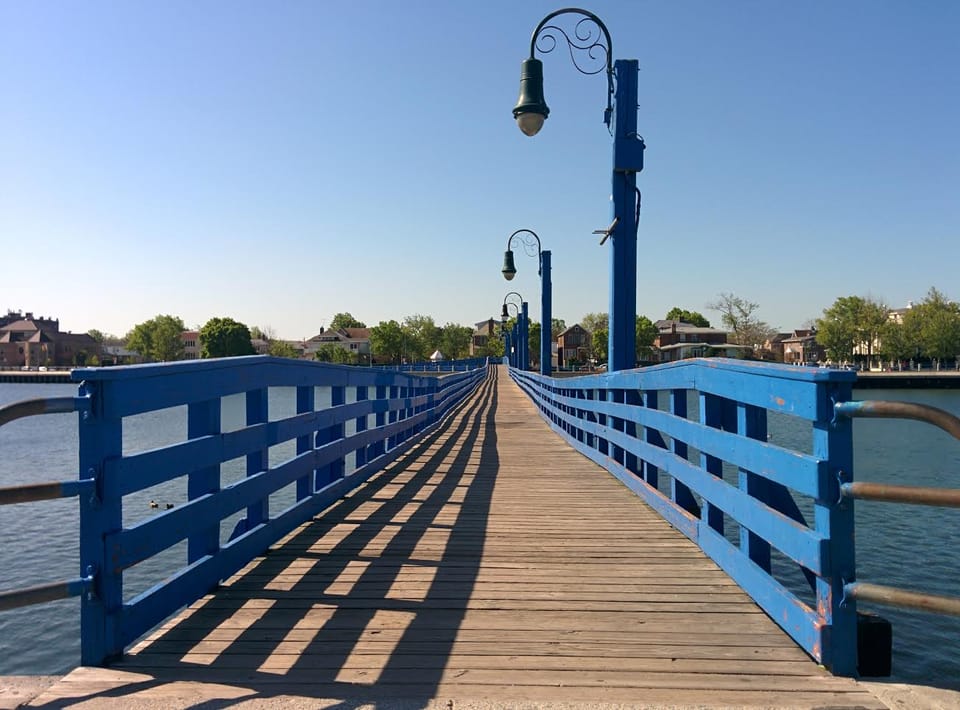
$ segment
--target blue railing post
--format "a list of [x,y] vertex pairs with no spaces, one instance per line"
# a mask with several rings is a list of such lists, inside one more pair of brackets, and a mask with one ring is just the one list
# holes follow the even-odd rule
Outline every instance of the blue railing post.
[[[367,447],[363,446],[355,451],[355,467],[359,468],[367,463]],[[355,401],[359,402],[368,400],[368,387],[364,386],[357,386],[355,394]],[[355,431],[359,433],[367,430],[368,426],[368,420],[366,415],[355,419]]]
[[[383,385],[377,385],[375,388],[375,395],[378,405],[387,399],[387,387]],[[380,440],[373,445],[372,450],[372,456],[375,457],[382,455],[386,452],[386,440]],[[387,419],[387,413],[384,411],[378,411],[375,415],[375,427],[380,428],[386,425]]]
[[[318,470],[315,487],[318,490],[343,477],[345,468],[343,458],[339,458]],[[344,437],[345,429],[344,424],[335,424],[318,432],[316,436],[316,443],[318,447],[334,442]],[[342,406],[345,402],[345,386],[330,386],[330,407]]]
[[[268,392],[266,388],[260,388],[246,392],[246,425],[266,424],[268,420]],[[264,430],[262,447],[246,456],[246,476],[252,476],[269,468],[269,450],[266,442],[267,438]],[[268,520],[269,516],[269,499],[264,499],[248,507],[243,529],[248,531]]]
[[828,462],[825,480],[820,481],[820,494],[814,504],[815,529],[828,541],[827,570],[816,580],[817,612],[826,622],[826,637],[823,641],[823,663],[838,675],[855,676],[857,671],[857,625],[856,602],[852,599],[844,600],[843,584],[856,580],[854,523],[854,500],[840,496],[840,483],[852,480],[853,464],[852,441],[852,421],[845,417],[834,417],[834,403],[851,400],[852,396],[852,384],[848,382],[832,382],[818,387],[817,398],[818,416],[813,428],[813,456]]
[[[299,415],[315,411],[315,386],[297,386],[296,391],[296,410]],[[313,477],[309,474],[297,479],[296,486],[296,501],[306,500],[312,493]],[[313,448],[311,435],[307,434],[296,438],[296,453],[300,455],[308,452]]]
[[[193,439],[221,433],[221,399],[217,398],[188,405],[187,422],[187,437]],[[219,465],[211,465],[188,474],[187,497],[191,501],[220,490],[221,485]],[[203,531],[188,538],[188,562],[192,563],[206,556],[215,554],[219,549],[220,534],[218,521],[211,521],[211,526]]]
[[[767,441],[767,417],[765,409],[755,406],[737,403],[737,431],[740,435],[765,442]],[[755,563],[768,573],[771,571],[771,545],[759,536],[751,532],[744,526],[740,526],[740,549]],[[738,487],[751,496],[765,503],[769,502],[769,485],[766,479],[743,468],[738,468]]]
[[[722,428],[722,409],[723,403],[720,397],[710,394],[700,393],[700,423],[706,426],[718,429]],[[716,507],[709,501],[704,498],[701,513],[701,519],[722,536],[724,531],[723,511]],[[713,475],[722,478],[722,459],[701,452],[700,456],[701,468]]]
[[549,250],[541,251],[540,267],[541,275],[541,321],[540,373],[545,376],[550,376],[552,371],[552,292],[551,269],[551,254]]
[[79,462],[81,479],[95,479],[95,495],[81,495],[79,500],[80,516],[80,577],[94,576],[94,592],[81,596],[81,665],[98,665],[111,656],[122,652],[112,618],[122,607],[122,571],[115,570],[105,545],[105,536],[122,528],[122,497],[107,489],[105,471],[110,462],[118,460],[122,454],[122,434],[121,419],[108,415],[105,391],[111,385],[97,382],[85,382],[81,388],[81,395],[91,397],[90,411],[81,414],[79,424]]
[[[699,516],[699,507],[689,487],[671,475],[670,479],[671,487],[671,500],[687,512]],[[670,412],[675,416],[681,419],[687,419],[688,414],[687,397],[687,390],[681,389],[671,389],[670,394]],[[686,460],[688,456],[688,444],[677,438],[673,438],[671,447],[674,454],[681,459]]]

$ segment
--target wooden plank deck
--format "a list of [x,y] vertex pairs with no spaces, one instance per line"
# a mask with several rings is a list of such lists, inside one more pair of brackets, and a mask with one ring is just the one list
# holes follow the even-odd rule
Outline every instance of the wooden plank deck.
[[435,434],[314,522],[302,527],[211,595],[197,602],[107,669],[79,668],[33,701],[32,705],[87,707],[264,705],[290,707],[423,707],[585,705],[665,706],[886,707],[855,681],[830,676],[797,647],[722,571],[615,479],[557,438],[501,367]]

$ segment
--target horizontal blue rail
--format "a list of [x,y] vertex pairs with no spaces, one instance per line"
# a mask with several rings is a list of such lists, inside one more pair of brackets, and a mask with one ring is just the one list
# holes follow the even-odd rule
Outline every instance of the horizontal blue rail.
[[[848,419],[835,417],[835,404],[850,401],[855,372],[750,363],[719,358],[690,360],[644,369],[558,379],[511,369],[511,376],[531,397],[546,420],[579,451],[608,470],[704,550],[723,569],[816,660],[840,675],[857,675],[857,626],[855,602],[844,598],[844,585],[855,580],[853,502],[840,496],[840,486],[852,472],[852,431]],[[776,577],[773,568],[773,550],[799,566],[812,588],[813,602],[808,604]],[[769,422],[771,416],[789,418],[803,434],[807,445],[769,440]],[[812,512],[812,523],[808,525],[804,511]]]
[[[390,463],[431,430],[487,376],[486,360],[474,362],[475,368],[442,376],[418,376],[380,369],[341,366],[261,356],[73,370],[71,378],[80,383],[80,396],[58,404],[56,411],[83,411],[79,421],[79,481],[29,485],[0,491],[0,503],[15,503],[78,495],[80,510],[80,579],[12,591],[0,598],[0,609],[81,595],[81,663],[94,666],[122,653],[126,646],[178,609],[204,595],[266,549]],[[125,418],[174,407],[186,407],[183,440],[145,451],[124,453],[123,434]],[[187,502],[141,520],[124,524],[124,496],[178,478],[186,478]],[[124,571],[186,540],[186,557],[179,568],[168,571],[165,581],[132,598],[123,598]],[[276,388],[295,388],[296,413],[279,418],[269,416],[269,392]],[[221,421],[223,397],[243,395],[246,417],[242,427],[228,432]],[[245,463],[245,478],[226,486],[221,481],[221,465],[239,459]],[[270,495],[288,486],[295,488],[295,501],[284,510],[270,511]],[[227,542],[221,543],[220,524],[239,513],[243,516]],[[296,451],[283,461],[271,462],[271,448],[288,442]],[[21,406],[17,416],[45,413],[42,405]],[[329,405],[318,406],[318,388],[329,395]]]

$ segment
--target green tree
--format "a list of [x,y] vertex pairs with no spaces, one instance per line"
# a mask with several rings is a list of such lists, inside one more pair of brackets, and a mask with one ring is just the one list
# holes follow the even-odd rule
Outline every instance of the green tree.
[[721,315],[721,321],[731,332],[732,343],[758,348],[775,335],[776,330],[755,316],[756,311],[760,305],[736,296],[731,293],[721,293],[716,301],[707,305],[709,309],[719,311]]
[[350,328],[366,328],[366,324],[356,319],[348,312],[342,312],[334,315],[333,319],[330,325],[331,330],[336,330]]
[[931,288],[923,302],[907,312],[904,317],[905,326],[917,334],[922,354],[936,361],[938,368],[943,360],[956,358],[960,350],[960,305],[950,301],[937,288]]
[[469,327],[460,325],[453,323],[448,323],[442,327],[439,350],[449,359],[462,359],[468,356],[473,334],[473,329]]
[[504,346],[504,342],[499,338],[488,338],[486,344],[477,351],[476,355],[480,357],[488,357],[499,358],[503,357],[505,351]]
[[381,321],[375,326],[370,329],[370,342],[373,355],[378,361],[395,364],[400,363],[403,356],[404,334],[401,325],[395,320]]
[[528,328],[528,347],[529,361],[531,368],[538,368],[540,363],[541,324],[535,321],[531,321]]
[[432,317],[415,314],[405,318],[403,323],[404,343],[404,356],[408,362],[421,362],[426,360],[440,345],[441,329],[437,327]]
[[567,327],[565,321],[562,319],[556,318],[552,318],[551,329],[551,336],[552,342],[556,342],[560,333],[564,331]]
[[823,316],[816,321],[816,341],[825,348],[828,358],[837,362],[853,361],[856,353],[866,355],[868,359],[872,357],[875,348],[886,329],[889,311],[885,305],[876,301],[857,296],[838,297],[831,306],[823,311]]
[[709,322],[700,312],[691,311],[677,307],[673,307],[665,316],[665,320],[676,320],[691,324],[700,327],[711,327]]
[[86,332],[99,344],[103,344],[107,336],[102,332],[96,329],[92,329]]
[[651,359],[653,352],[653,345],[658,335],[658,331],[655,325],[648,317],[638,315],[636,318],[636,356],[637,360],[647,360]]
[[298,359],[302,352],[288,342],[283,340],[269,340],[268,352],[271,356]]
[[358,355],[343,348],[334,343],[324,343],[319,347],[315,353],[315,359],[322,362],[351,365],[358,363]]
[[599,329],[607,330],[608,326],[608,313],[587,313],[580,319],[580,325],[591,334]]
[[251,336],[249,328],[244,324],[228,317],[214,317],[207,321],[199,331],[202,358],[215,358],[254,355],[255,351],[251,343]]
[[184,347],[181,335],[185,329],[183,321],[178,317],[167,315],[158,315],[152,319],[136,325],[126,336],[126,348],[139,353],[147,362],[158,362],[178,360],[183,357]]
[[607,361],[608,357],[608,344],[609,334],[606,326],[594,330],[591,334],[592,358],[598,363],[603,363]]
[[898,323],[890,320],[881,331],[880,354],[884,357],[897,363],[897,368],[902,369],[901,365],[902,361],[912,358],[920,348],[918,335],[914,330],[904,323]]

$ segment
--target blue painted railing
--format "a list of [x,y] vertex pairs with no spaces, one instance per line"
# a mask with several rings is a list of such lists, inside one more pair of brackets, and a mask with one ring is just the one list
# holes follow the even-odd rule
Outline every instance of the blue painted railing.
[[[80,579],[5,593],[0,609],[70,596],[81,596],[81,662],[87,666],[101,664],[179,608],[201,597],[289,532],[316,515],[400,455],[441,421],[446,413],[478,386],[488,372],[485,364],[465,372],[437,377],[258,356],[161,364],[73,370],[73,380],[82,381],[79,396],[50,411],[79,411],[79,481],[2,489],[1,504],[77,495],[80,507]],[[136,453],[124,453],[123,434],[125,418],[186,405],[184,439],[166,446]],[[186,560],[161,583],[130,599],[124,599],[124,571],[186,540]],[[124,496],[185,476],[188,501],[133,523],[124,523]],[[267,398],[271,388],[295,388],[296,414],[279,419],[270,417]],[[245,396],[245,425],[227,432],[221,424],[222,398],[239,394]],[[246,478],[229,485],[221,485],[221,464],[237,459],[245,460]],[[269,509],[269,496],[288,486],[295,487],[295,502],[275,513]],[[44,413],[48,406],[40,400],[10,410],[9,417]],[[270,449],[286,442],[296,446],[293,456],[281,462],[270,462]],[[246,512],[227,542],[221,542],[220,524],[240,512]],[[317,388],[328,388],[330,405],[317,408]]]
[[473,370],[488,365],[489,359],[484,357],[453,360],[428,361],[395,365],[376,365],[375,368],[401,372],[457,372]]
[[[835,404],[851,400],[855,372],[752,363],[725,359],[698,359],[649,368],[567,379],[548,378],[512,368],[511,376],[534,400],[546,420],[578,450],[611,472],[692,540],[723,569],[811,656],[840,675],[857,675],[857,621],[855,600],[844,598],[844,585],[855,580],[853,503],[839,492],[852,472],[852,428],[848,418],[835,416]],[[799,565],[813,590],[808,602],[778,575],[783,562]],[[768,440],[770,421],[775,417],[796,436],[795,442]],[[804,512],[813,514],[809,525]]]

